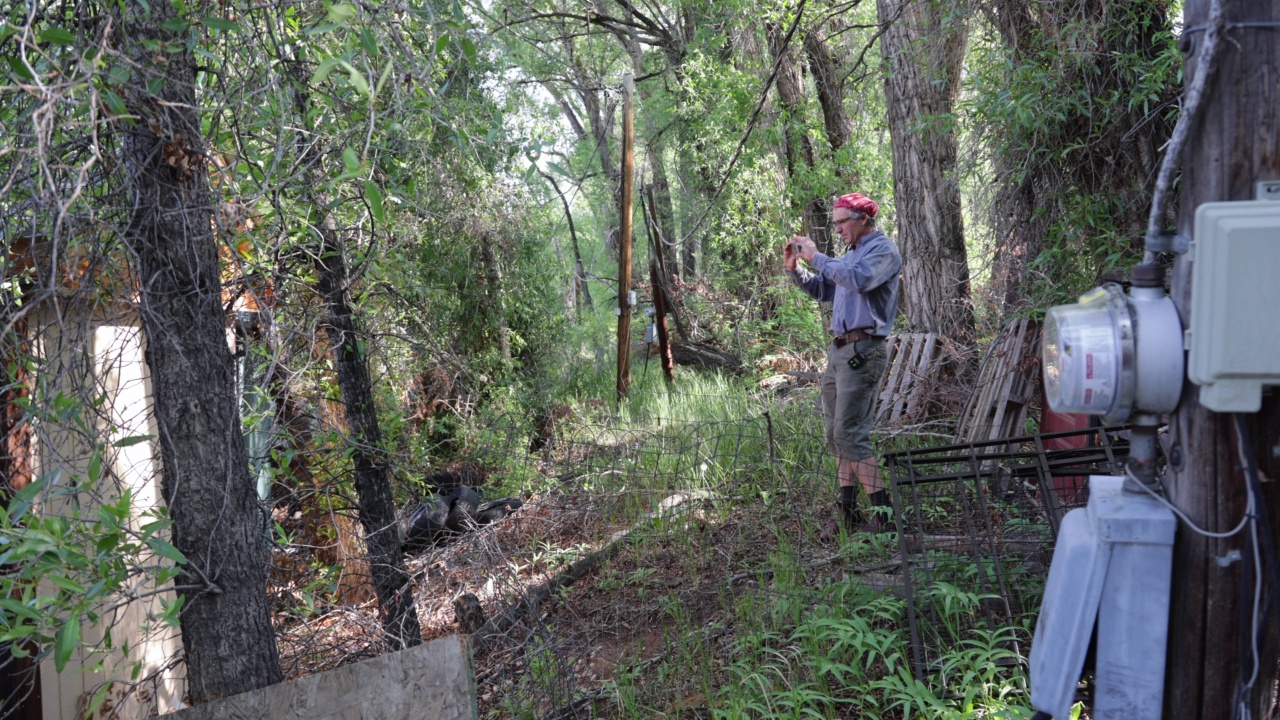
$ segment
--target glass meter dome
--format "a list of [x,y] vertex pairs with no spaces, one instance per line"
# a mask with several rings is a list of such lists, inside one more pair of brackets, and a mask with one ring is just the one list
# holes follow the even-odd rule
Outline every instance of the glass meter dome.
[[1081,296],[1079,304],[1055,306],[1047,312],[1043,330],[1042,361],[1046,399],[1053,409],[1060,412],[1103,415],[1112,423],[1126,419],[1132,406],[1134,393],[1133,370],[1134,348],[1132,323],[1124,294],[1119,285],[1107,284]]

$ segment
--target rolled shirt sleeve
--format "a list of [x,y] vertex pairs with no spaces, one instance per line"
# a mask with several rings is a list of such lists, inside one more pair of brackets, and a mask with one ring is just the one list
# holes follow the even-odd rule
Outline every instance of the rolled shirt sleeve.
[[792,275],[793,281],[814,299],[833,302],[832,332],[839,334],[858,329],[880,336],[888,336],[898,309],[899,275],[902,265],[901,255],[895,243],[881,231],[877,230],[862,239],[857,247],[838,258],[815,252],[812,264],[817,273],[811,273],[802,269]]
[[809,296],[821,302],[830,302],[834,299],[835,285],[825,279],[820,275],[798,267],[796,271],[788,271],[787,274],[793,283]]

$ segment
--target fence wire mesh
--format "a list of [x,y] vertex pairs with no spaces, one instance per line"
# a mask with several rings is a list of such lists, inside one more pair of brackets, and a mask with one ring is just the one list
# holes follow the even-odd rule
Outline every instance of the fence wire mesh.
[[[736,572],[747,572],[760,558],[723,557],[698,544],[698,537],[732,535],[767,557],[768,546],[745,539],[753,534],[751,508],[766,502],[794,503],[802,514],[829,516],[835,485],[835,464],[826,451],[815,397],[806,393],[789,399],[741,402],[724,396],[700,400],[721,408],[722,420],[686,421],[650,413],[630,421],[582,412],[548,414],[551,418],[505,417],[470,429],[457,451],[459,477],[476,484],[485,499],[518,492],[526,502],[511,518],[411,552],[407,558],[426,639],[465,631],[476,640],[481,709],[502,716],[587,718],[602,675],[616,671],[620,658],[599,652],[601,637],[639,652],[640,662],[666,652],[662,631],[673,612],[699,612],[721,602],[722,584],[670,583],[662,575],[674,568],[687,575],[717,573],[719,583]],[[279,636],[287,675],[325,670],[377,653],[378,621],[369,614],[371,603],[318,604],[312,601],[341,581],[312,565],[290,564],[282,558],[309,556],[314,546],[276,549],[276,617],[291,618]],[[355,505],[339,482],[332,482],[323,501],[331,514],[350,515]],[[292,527],[295,542],[328,543],[330,554],[345,555],[339,539]],[[570,601],[564,586],[594,572],[585,602]],[[728,642],[723,633],[710,633],[698,643]],[[294,501],[277,495],[272,502],[287,507]]]
[[892,482],[897,539],[902,561],[902,577],[907,596],[913,671],[919,680],[945,674],[947,653],[977,630],[1014,648],[1026,641],[1047,574],[1057,530],[1064,512],[1085,505],[1088,474],[1121,474],[1127,455],[1127,434],[1124,427],[1101,428],[890,452],[885,458]]
[[[819,575],[840,564],[842,550],[797,570],[777,548],[781,515],[789,514],[785,532],[802,533],[834,517],[835,463],[827,451],[815,394],[806,390],[788,395],[661,396],[634,406],[631,419],[620,419],[602,407],[552,408],[544,415],[475,421],[459,433],[445,469],[488,499],[518,493],[525,505],[507,519],[413,550],[407,559],[425,639],[466,632],[476,638],[481,709],[497,717],[594,718],[607,674],[660,672],[671,653],[730,655],[734,629],[715,623],[743,578],[795,572]],[[1048,565],[1057,524],[1065,510],[1084,504],[1084,475],[1118,473],[1127,455],[1120,428],[885,452],[899,534],[886,533],[871,541],[883,555],[865,584],[907,598],[912,666],[918,678],[936,676],[948,653],[972,627],[1007,633],[1001,642],[1023,641]],[[368,580],[345,444],[323,411],[317,419],[283,411],[291,431],[273,456],[275,483],[264,506],[264,543],[272,549],[270,590],[282,661],[289,677],[331,669],[382,652],[382,628]],[[947,587],[979,597],[975,612],[960,616],[946,610]],[[406,507],[430,485],[402,468],[398,478]],[[920,429],[891,428],[878,437],[883,447],[919,441]],[[662,690],[698,694],[695,680],[666,679]],[[678,638],[668,633],[674,624],[702,629]],[[595,577],[571,595],[565,587],[590,575]]]

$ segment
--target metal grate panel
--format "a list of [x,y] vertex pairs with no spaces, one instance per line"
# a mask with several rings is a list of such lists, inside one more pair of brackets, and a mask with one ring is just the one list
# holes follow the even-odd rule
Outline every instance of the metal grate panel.
[[[1109,427],[968,443],[888,453],[885,457],[892,483],[894,508],[905,590],[907,594],[914,674],[921,680],[938,674],[945,664],[946,651],[985,631],[987,639],[1015,648],[1029,637],[1030,623],[1024,621],[1037,609],[1060,520],[1067,510],[1085,505],[1087,475],[1120,473],[1127,458],[1127,428]],[[1064,443],[1080,447],[1053,448]]]

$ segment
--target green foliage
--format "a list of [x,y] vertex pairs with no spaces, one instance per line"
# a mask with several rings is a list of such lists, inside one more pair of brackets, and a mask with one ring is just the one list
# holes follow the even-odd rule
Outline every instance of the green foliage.
[[[39,658],[51,654],[59,672],[74,658],[89,657],[88,663],[103,662],[111,653],[122,652],[128,659],[128,648],[113,647],[110,634],[97,646],[82,646],[81,625],[97,622],[109,608],[131,599],[144,577],[156,588],[173,580],[186,560],[166,538],[171,523],[162,508],[141,510],[136,507],[130,489],[99,495],[111,483],[100,471],[98,460],[107,448],[100,446],[94,453],[87,476],[52,475],[39,478],[13,495],[6,512],[0,514],[0,560],[8,570],[0,579],[0,642],[14,643],[14,653],[34,652]],[[165,604],[162,614],[150,617],[147,622],[177,627],[181,600]]]
[[[956,644],[944,660],[940,687],[915,679],[906,658],[905,605],[894,597],[870,595],[853,579],[828,584],[817,596],[808,595],[804,613],[774,615],[765,628],[740,634],[733,656],[739,658],[730,668],[731,679],[719,691],[712,717],[722,718],[785,717],[826,717],[834,711],[860,716],[893,716],[935,718],[1030,717],[1025,686],[1020,687],[1009,673],[1009,660],[1017,660],[1006,637],[977,629]],[[940,588],[936,596],[949,616],[971,611],[974,598]],[[786,597],[803,591],[794,581],[782,583],[779,577],[774,593]]]
[[[720,593],[721,608],[709,612],[704,603],[695,614],[678,593],[660,597],[663,650],[654,661],[624,661],[603,693],[617,717],[636,718],[675,713],[679,698],[698,697],[712,718],[832,717],[1030,718],[1025,673],[1013,641],[1026,642],[1028,629],[988,631],[982,604],[990,597],[964,589],[982,584],[972,575],[991,571],[945,553],[931,559],[936,577],[943,578],[920,597],[941,621],[938,642],[944,649],[931,679],[916,680],[909,651],[905,601],[873,590],[859,576],[813,571],[811,549],[789,529],[778,528],[759,553],[767,557],[756,567],[758,586],[730,586]],[[623,451],[610,471],[593,474],[591,489],[602,498],[622,494],[619,512],[624,525],[655,511],[655,500],[675,494],[711,498],[700,507],[712,525],[746,517],[758,527],[775,527],[792,519],[794,497],[813,497],[825,489],[796,481],[824,452],[810,398],[781,403],[751,396],[748,389],[730,380],[694,376],[671,392],[662,387],[634,395],[606,426],[597,420],[563,428],[567,448],[596,442]],[[703,563],[722,563],[718,554],[700,560],[703,532],[683,514],[670,514],[639,525],[632,564],[600,570],[594,591],[625,592],[642,601],[664,591],[662,561],[670,562],[669,548],[696,573]],[[871,566],[888,562],[898,549],[890,534],[886,543],[854,541],[838,548],[844,562]],[[511,701],[498,712],[501,717],[524,717],[532,705]],[[576,547],[538,549],[530,560],[536,565]],[[762,414],[768,411],[778,442],[771,457]],[[523,676],[529,694],[538,683]],[[719,644],[708,638],[729,636]]]
[[[1171,31],[1169,4],[1159,0],[1142,1],[1089,9],[1080,7],[1045,12],[1012,43],[989,30],[973,43],[962,106],[964,123],[979,151],[968,161],[978,199],[988,208],[992,235],[989,250],[1003,266],[990,279],[1000,286],[1018,288],[1020,308],[1038,308],[1070,301],[1096,283],[1100,273],[1122,271],[1140,255],[1159,150],[1176,119],[1182,59]],[[1000,185],[991,191],[992,174]],[[1001,271],[1024,277],[1000,276]]]
[[[672,216],[667,239],[691,242],[700,271],[678,287],[694,333],[752,361],[766,353],[815,353],[826,343],[821,311],[780,277],[779,243],[800,229],[800,206],[857,188],[881,200],[883,227],[893,232],[893,176],[880,65],[876,6],[809,5],[797,36],[821,28],[840,67],[854,142],[831,149],[813,90],[793,114],[769,97],[755,131],[745,133],[773,64],[763,28],[792,20],[786,3],[685,3],[662,32],[624,33],[554,4],[431,2],[391,9],[346,2],[175,7],[179,14],[144,42],[158,56],[189,50],[200,59],[196,81],[229,291],[271,287],[272,326],[260,348],[304,410],[319,416],[339,395],[315,288],[320,232],[331,224],[347,263],[349,293],[401,497],[422,491],[412,483],[440,462],[499,446],[521,450],[495,460],[494,492],[538,494],[571,482],[576,489],[634,491],[637,477],[661,477],[621,501],[629,512],[653,512],[654,495],[724,489],[774,512],[792,491],[777,481],[824,454],[811,403],[774,404],[754,394],[753,380],[678,370],[676,386],[667,388],[656,359],[634,363],[630,396],[615,403],[615,249],[604,239],[616,225],[617,89],[623,71],[638,74],[638,186],[668,177]],[[970,213],[990,226],[991,237],[973,246],[992,256],[1020,258],[1022,310],[1071,299],[1104,272],[1131,262],[1146,209],[1144,149],[1157,148],[1177,109],[1172,101],[1181,62],[1168,29],[1167,2],[1102,3],[1100,12],[1044,7],[1032,32],[1015,44],[979,24],[957,113],[927,118],[920,126],[957,128],[967,140]],[[794,549],[781,540],[769,557],[775,590],[735,597],[735,640],[742,659],[721,678],[708,668],[706,644],[674,631],[671,675],[696,668],[717,717],[822,717],[839,714],[962,717],[1020,713],[1025,694],[1006,665],[1009,637],[977,629],[974,597],[959,581],[932,589],[955,650],[944,662],[947,691],[914,680],[903,654],[902,604],[843,581],[813,588],[798,570]],[[91,4],[35,14],[15,4],[0,13],[0,128],[14,150],[0,152],[2,239],[45,235],[92,267],[79,297],[109,308],[125,293],[101,278],[121,253],[116,229],[128,226],[117,156],[130,93],[158,94],[113,47]],[[160,585],[172,581],[184,558],[162,538],[168,521],[160,511],[137,522],[131,497],[105,492],[107,455],[146,437],[99,441],[88,412],[94,401],[49,391],[24,410],[41,422],[60,415],[88,437],[79,475],[47,478],[11,504],[0,535],[0,556],[20,570],[0,580],[5,640],[31,640],[61,666],[83,650],[88,623],[144,574]],[[560,432],[579,438],[606,421],[630,488],[596,473],[561,481],[530,448],[542,416],[559,403],[571,408]],[[326,490],[349,496],[350,442],[330,426],[280,439],[271,471],[284,484],[299,453],[315,461]],[[596,307],[577,316],[565,305],[573,264],[564,210],[543,172],[565,191]],[[408,389],[428,367],[442,367],[456,384],[445,412],[413,419]],[[337,581],[331,568],[314,568],[289,611],[309,618]],[[633,667],[617,679],[617,706],[624,715],[652,713]],[[782,152],[789,137],[808,139],[814,160],[786,170]],[[738,432],[733,447],[688,433],[700,423]],[[994,296],[1004,281],[995,267],[976,276]],[[661,517],[652,531],[677,537],[684,520]],[[952,509],[941,499],[923,509],[926,518],[944,518]],[[559,672],[549,648],[533,674]],[[667,619],[684,626],[688,609],[671,602]],[[638,570],[621,579],[660,593]],[[40,279],[29,269],[5,291]],[[79,502],[89,487],[107,503]],[[180,600],[156,620],[176,621]],[[637,241],[638,270],[650,252]]]

